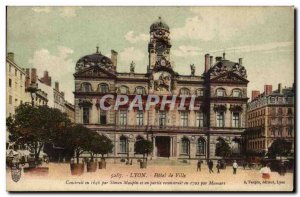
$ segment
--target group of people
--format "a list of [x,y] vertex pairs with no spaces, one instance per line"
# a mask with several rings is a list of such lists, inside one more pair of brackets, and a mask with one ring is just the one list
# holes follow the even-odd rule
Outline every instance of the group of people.
[[[209,173],[213,173],[214,172],[213,169],[214,164],[212,160],[209,160],[207,163],[209,171]],[[236,174],[237,172],[238,165],[235,159],[232,165],[233,169],[233,174]],[[220,170],[222,167],[220,159],[217,163],[216,167],[217,171],[217,173],[220,173]],[[201,171],[202,160],[201,162],[200,158],[197,163],[197,171]],[[224,163],[223,165],[225,165]]]

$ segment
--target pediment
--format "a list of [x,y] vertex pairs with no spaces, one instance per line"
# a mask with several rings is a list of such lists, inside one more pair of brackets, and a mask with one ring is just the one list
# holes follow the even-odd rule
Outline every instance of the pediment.
[[246,79],[240,76],[233,72],[227,72],[225,73],[210,79],[211,82],[218,82],[235,83],[246,83],[250,82]]
[[110,71],[109,71],[98,66],[92,66],[94,67],[90,67],[80,71],[74,74],[75,77],[85,77],[102,78],[109,78],[114,77],[112,78],[116,77],[116,75]]

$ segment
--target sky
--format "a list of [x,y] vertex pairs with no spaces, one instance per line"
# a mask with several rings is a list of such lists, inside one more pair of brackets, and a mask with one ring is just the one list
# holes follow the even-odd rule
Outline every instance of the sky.
[[171,47],[171,60],[174,70],[181,74],[190,74],[190,64],[194,64],[196,68],[196,75],[201,75],[204,70],[204,55],[208,53],[213,56],[221,56],[224,51],[228,60],[238,62],[238,58],[243,58],[243,64],[246,68],[249,82],[248,87],[248,97],[251,97],[251,90],[258,90],[262,91],[265,84],[273,84],[273,90],[277,89],[278,83],[282,83],[283,87],[292,85],[294,81],[294,11],[292,7],[7,7],[7,52],[15,52],[15,62],[20,66],[26,68],[37,68],[39,77],[42,77],[43,71],[47,70],[53,81],[59,81],[61,90],[65,92],[66,99],[73,104],[74,78],[75,66],[78,59],[83,56],[96,52],[97,45],[101,53],[109,57],[111,48],[118,52],[118,72],[129,72],[130,62],[134,61],[136,65],[135,71],[139,73],[145,73],[148,63],[148,57],[147,46],[150,39],[149,32],[151,24],[156,21],[159,16],[170,26]]

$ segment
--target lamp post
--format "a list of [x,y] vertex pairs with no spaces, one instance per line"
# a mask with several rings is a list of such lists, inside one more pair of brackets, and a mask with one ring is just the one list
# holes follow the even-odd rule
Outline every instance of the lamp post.
[[30,93],[32,101],[31,102],[32,106],[34,106],[34,101],[36,98],[36,93],[38,90],[38,84],[36,83],[31,83],[29,87],[27,89],[28,92]]

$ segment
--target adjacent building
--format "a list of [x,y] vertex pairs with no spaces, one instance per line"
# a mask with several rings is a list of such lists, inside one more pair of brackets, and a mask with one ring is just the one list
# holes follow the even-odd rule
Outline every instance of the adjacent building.
[[[173,69],[170,54],[171,49],[170,30],[169,26],[160,19],[150,26],[150,34],[148,48],[149,61],[146,73],[136,73],[134,61],[130,66],[130,72],[117,72],[117,52],[112,49],[110,58],[103,55],[99,52],[98,47],[95,53],[81,57],[76,63],[75,82],[75,122],[80,123],[93,130],[110,138],[114,144],[114,152],[109,156],[116,157],[134,156],[134,143],[141,139],[147,139],[152,141],[154,146],[153,157],[187,158],[216,158],[216,147],[221,143],[226,143],[230,145],[234,154],[239,155],[243,145],[242,136],[246,126],[247,90],[248,81],[246,71],[241,58],[236,62],[227,60],[224,52],[222,57],[214,58],[206,53],[203,68],[196,68],[205,70],[202,75],[195,75],[195,65],[186,65],[187,69],[191,69],[191,74],[187,75],[180,74]],[[103,110],[99,106],[99,99],[108,94],[117,95],[121,94],[126,95],[131,99],[136,95],[142,95],[144,103],[147,95],[170,96],[186,96],[188,102],[192,95],[196,95],[195,105],[200,107],[200,110],[180,109],[178,100],[176,99],[175,110],[160,110],[160,103],[146,111],[138,109],[129,110],[128,106],[118,109]],[[110,105],[115,105],[115,99],[111,99],[105,104]]]
[[26,74],[24,69],[15,63],[14,58],[14,53],[9,53],[7,54],[6,61],[6,81],[7,79],[6,86],[6,117],[12,116],[15,112],[15,108],[21,104],[27,102],[29,98],[25,91],[25,78]]
[[248,151],[261,152],[266,152],[276,138],[283,138],[292,144],[292,147],[294,147],[295,128],[294,123],[294,113],[295,91],[294,87],[287,87],[283,88],[281,84],[278,84],[278,89],[272,92],[272,85],[264,85],[264,91],[261,95],[260,92],[256,90],[252,91],[252,100],[248,103],[247,125],[247,129],[245,135],[247,145],[246,147]]

